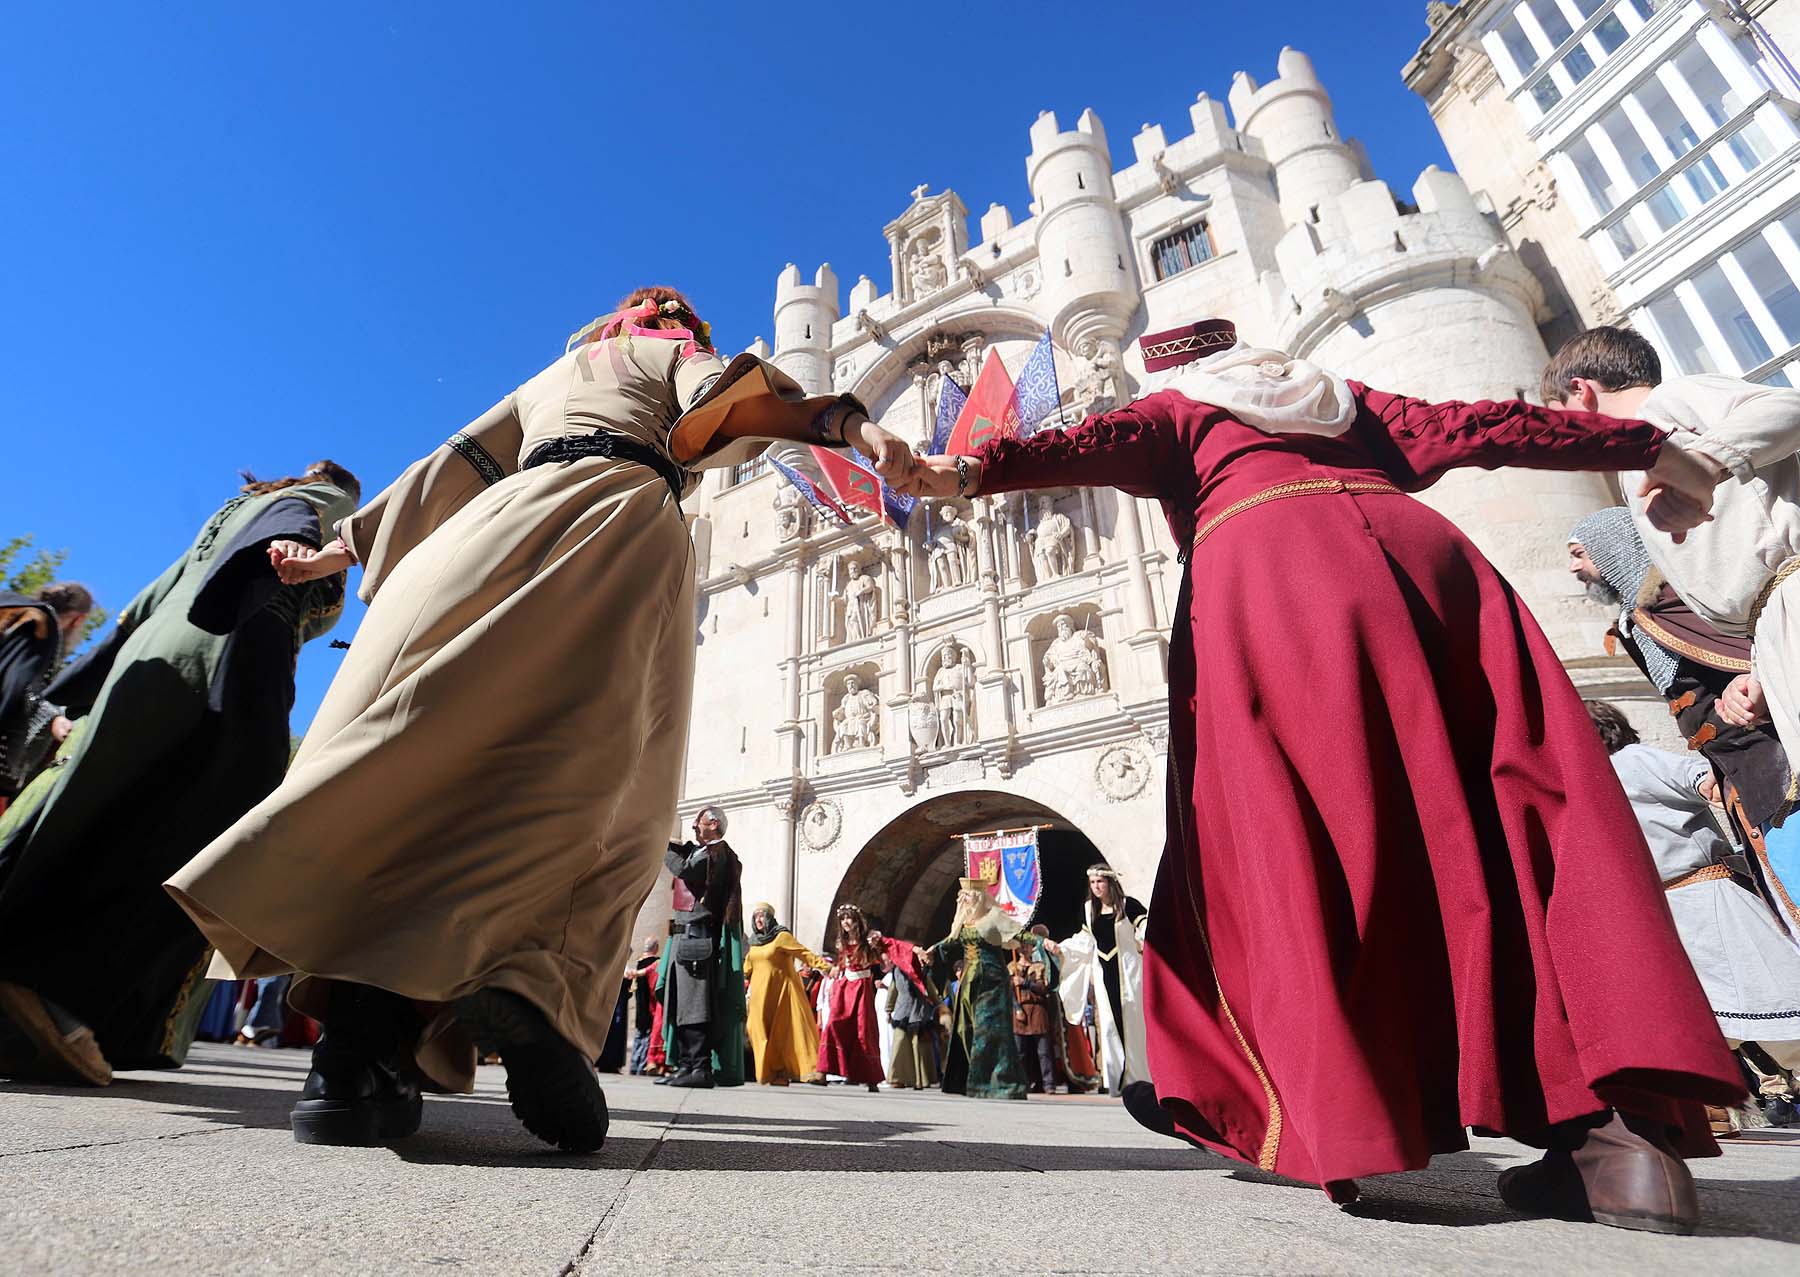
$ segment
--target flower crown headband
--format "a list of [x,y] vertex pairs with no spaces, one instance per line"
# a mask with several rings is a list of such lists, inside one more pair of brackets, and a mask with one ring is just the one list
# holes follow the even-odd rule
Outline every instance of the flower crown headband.
[[[596,325],[596,340],[616,337],[628,331],[632,334],[670,339],[686,339],[690,347],[700,345],[711,351],[713,345],[710,325],[696,316],[690,308],[676,298],[660,302],[648,297],[636,305],[625,307]],[[685,324],[681,329],[648,329],[641,326],[643,322],[658,318],[673,318]],[[684,355],[692,355],[691,348]]]

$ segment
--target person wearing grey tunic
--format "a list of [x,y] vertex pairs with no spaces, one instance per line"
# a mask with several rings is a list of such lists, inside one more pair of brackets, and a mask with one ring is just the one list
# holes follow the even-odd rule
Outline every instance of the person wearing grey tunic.
[[[715,1084],[713,1062],[715,1038],[729,1050],[731,1016],[724,1013],[719,986],[732,980],[729,939],[741,929],[741,863],[724,838],[727,819],[721,808],[702,807],[693,824],[698,843],[669,843],[666,865],[694,897],[691,907],[674,912],[673,960],[665,996],[665,1015],[673,1025],[678,1071],[664,1083],[672,1087],[712,1088]],[[740,956],[735,979],[742,986]],[[736,1017],[740,1037],[743,1016]]]
[[1711,766],[1703,757],[1680,755],[1641,744],[1623,714],[1608,702],[1587,703],[1654,856],[1682,944],[1687,951],[1723,1033],[1733,1048],[1752,1041],[1784,1069],[1800,1068],[1800,950],[1739,873],[1740,861],[1714,821],[1711,809],[1713,778]]

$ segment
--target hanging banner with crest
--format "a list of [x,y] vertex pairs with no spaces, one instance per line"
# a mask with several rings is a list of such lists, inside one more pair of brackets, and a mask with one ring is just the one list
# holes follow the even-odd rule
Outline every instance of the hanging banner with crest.
[[1005,913],[1021,925],[1028,924],[1035,912],[1041,892],[1038,834],[1043,825],[1026,828],[960,835],[964,842],[968,877],[983,882]]

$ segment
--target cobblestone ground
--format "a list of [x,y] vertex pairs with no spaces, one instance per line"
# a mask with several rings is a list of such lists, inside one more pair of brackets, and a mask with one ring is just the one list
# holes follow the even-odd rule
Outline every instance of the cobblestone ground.
[[1671,1238],[1515,1217],[1495,1197],[1494,1175],[1526,1150],[1485,1139],[1415,1175],[1364,1181],[1364,1199],[1349,1211],[1330,1207],[1321,1193],[1192,1152],[1141,1131],[1110,1101],[1059,1097],[1012,1104],[838,1087],[673,1092],[634,1078],[608,1079],[613,1134],[601,1154],[570,1159],[545,1151],[512,1121],[499,1069],[484,1069],[474,1097],[428,1097],[423,1131],[388,1149],[328,1149],[295,1145],[285,1115],[306,1065],[305,1053],[202,1046],[182,1072],[126,1074],[102,1093],[0,1084],[0,1269],[6,1272],[585,1273],[1031,1272],[1520,1273],[1800,1273],[1800,1132],[1736,1142],[1722,1158],[1696,1164],[1708,1219],[1701,1237]]

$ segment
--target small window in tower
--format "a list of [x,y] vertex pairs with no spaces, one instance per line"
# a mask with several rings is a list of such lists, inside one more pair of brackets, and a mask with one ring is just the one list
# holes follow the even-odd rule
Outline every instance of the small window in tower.
[[1077,175],[1077,183],[1078,189],[1085,190],[1085,184],[1083,176],[1079,172]]
[[812,336],[810,323],[806,323],[804,331],[804,336],[806,340],[811,340]]
[[[730,486],[735,486],[749,481],[768,470],[768,461],[763,455],[752,460],[734,465],[732,469]],[[746,536],[748,527],[746,524]]]
[[1151,255],[1157,279],[1165,279],[1194,267],[1213,257],[1215,253],[1207,223],[1202,220],[1154,242]]

